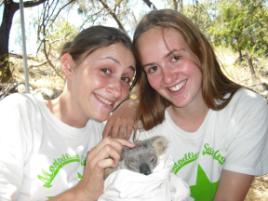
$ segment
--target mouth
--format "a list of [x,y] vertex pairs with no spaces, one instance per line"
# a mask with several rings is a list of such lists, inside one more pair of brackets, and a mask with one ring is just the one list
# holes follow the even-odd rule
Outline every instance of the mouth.
[[185,80],[181,81],[178,83],[170,87],[167,88],[172,92],[177,92],[181,90],[185,85],[187,81],[188,80]]
[[108,99],[97,94],[95,94],[96,99],[103,105],[110,110],[112,110],[114,106],[114,101],[112,101]]

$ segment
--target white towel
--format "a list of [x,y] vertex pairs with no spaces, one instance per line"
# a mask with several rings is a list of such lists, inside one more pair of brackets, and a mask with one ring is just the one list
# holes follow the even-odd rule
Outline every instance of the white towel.
[[104,192],[97,201],[183,201],[188,199],[190,193],[188,185],[180,178],[171,172],[173,162],[164,155],[160,157],[159,163],[154,170],[152,174],[146,176],[142,174],[125,169],[121,169],[117,170],[108,176],[104,184]]

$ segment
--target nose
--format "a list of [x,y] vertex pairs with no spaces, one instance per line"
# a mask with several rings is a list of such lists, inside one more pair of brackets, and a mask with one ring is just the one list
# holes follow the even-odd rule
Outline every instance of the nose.
[[140,173],[141,173],[145,175],[147,175],[151,174],[151,171],[149,165],[145,163],[142,163],[139,168]]
[[122,84],[120,80],[116,79],[112,79],[108,85],[107,90],[111,95],[112,93],[113,98],[120,98],[122,95]]
[[165,84],[169,84],[173,82],[176,73],[172,71],[172,69],[168,67],[164,67],[163,69],[162,67],[162,75],[163,79],[162,79]]

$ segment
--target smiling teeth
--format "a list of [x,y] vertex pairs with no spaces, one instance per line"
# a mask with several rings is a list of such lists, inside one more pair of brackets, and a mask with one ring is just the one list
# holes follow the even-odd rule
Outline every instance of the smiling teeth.
[[108,105],[112,105],[112,102],[108,101],[108,100],[103,98],[99,96],[98,95],[99,100]]
[[175,86],[168,88],[172,91],[175,92],[180,90],[183,86],[185,82],[180,82],[180,83],[175,85]]

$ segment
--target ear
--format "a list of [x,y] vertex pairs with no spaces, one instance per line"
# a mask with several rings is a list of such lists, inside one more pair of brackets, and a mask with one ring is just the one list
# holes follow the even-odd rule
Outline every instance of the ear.
[[166,149],[168,144],[168,140],[163,136],[155,136],[157,137],[153,137],[152,140],[152,145],[156,152],[158,156],[162,154]]
[[60,62],[61,60],[61,69],[66,78],[68,78],[72,75],[74,64],[75,64],[73,60],[71,55],[68,53],[64,53],[61,57]]

